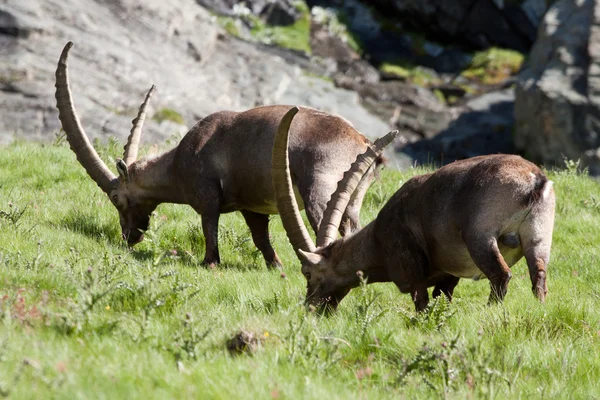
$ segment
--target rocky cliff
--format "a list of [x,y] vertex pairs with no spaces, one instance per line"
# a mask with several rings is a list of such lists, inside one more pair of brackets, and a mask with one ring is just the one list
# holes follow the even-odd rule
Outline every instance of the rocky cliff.
[[387,124],[369,113],[360,105],[357,93],[335,87],[332,83],[315,77],[322,74],[318,67],[312,67],[308,56],[238,39],[224,32],[217,22],[217,18],[193,0],[144,0],[91,1],[12,0],[7,4],[0,4],[0,123],[1,141],[6,142],[15,137],[51,139],[60,128],[54,101],[54,70],[62,48],[69,39],[75,43],[69,62],[75,103],[88,134],[93,137],[126,136],[144,94],[152,83],[158,85],[149,114],[154,116],[146,125],[145,141],[161,141],[176,133],[184,132],[199,119],[213,112],[224,109],[241,110],[263,104],[282,103],[308,105],[345,116],[367,135],[376,136],[386,132]]
[[[545,0],[506,1],[496,0],[359,1],[227,0],[63,0],[6,0],[0,3],[0,144],[19,138],[52,140],[60,129],[54,99],[54,72],[59,53],[67,41],[76,42],[69,61],[76,106],[89,135],[95,138],[125,137],[146,90],[155,83],[159,90],[153,98],[144,142],[161,142],[174,135],[180,135],[201,118],[222,109],[239,110],[272,103],[310,106],[344,116],[371,139],[393,128],[401,130],[392,163],[401,167],[417,163],[443,163],[480,154],[521,151],[540,161],[549,160],[528,150],[538,143],[529,132],[539,130],[533,109],[540,108],[525,97],[543,85],[544,67],[536,67],[551,53],[562,59],[560,48],[575,46],[584,60],[588,46],[569,43],[577,37],[584,41],[591,29],[568,24],[569,16],[559,11],[546,17],[526,69],[520,77],[515,148],[514,79],[529,48],[536,39],[537,26],[548,7]],[[554,36],[553,52],[539,49],[553,25],[547,18],[555,18],[565,32]],[[580,18],[593,20],[593,0],[560,1],[555,4],[572,3],[590,12]],[[597,148],[578,146],[568,157]],[[568,83],[576,88],[580,82],[577,72]],[[594,99],[588,95],[585,105]],[[586,87],[594,86],[591,78]]]

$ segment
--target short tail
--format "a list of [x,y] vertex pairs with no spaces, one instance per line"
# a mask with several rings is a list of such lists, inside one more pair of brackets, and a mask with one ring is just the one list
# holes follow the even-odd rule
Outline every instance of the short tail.
[[534,186],[532,190],[529,195],[528,202],[530,206],[532,206],[539,203],[548,197],[554,183],[550,180],[541,172],[541,171],[535,174],[535,178]]

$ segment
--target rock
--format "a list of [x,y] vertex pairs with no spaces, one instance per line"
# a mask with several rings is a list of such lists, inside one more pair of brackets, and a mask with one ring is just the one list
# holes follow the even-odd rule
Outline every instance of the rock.
[[[445,109],[445,105],[441,103],[439,99],[428,89],[408,83],[400,81],[385,81],[380,83],[356,85],[351,88],[358,92],[363,99],[370,99],[379,102],[389,102],[400,105],[413,105],[435,111],[441,111]],[[338,85],[342,86],[341,81]]]
[[556,2],[547,13],[539,31],[539,36],[532,50],[527,63],[518,77],[515,110],[516,121],[515,146],[536,162],[551,165],[563,165],[563,157],[574,160],[581,159],[594,172],[600,168],[597,155],[600,147],[600,1],[588,0],[572,1],[562,0]]
[[428,164],[441,165],[458,160],[480,155],[503,153],[514,153],[515,149],[512,140],[512,131],[514,124],[514,90],[509,88],[498,91],[491,92],[469,101],[463,109],[454,111],[461,114],[449,124],[449,126],[431,139],[411,143],[396,149],[401,153],[397,162],[399,167],[405,167],[416,164]]
[[282,26],[291,25],[299,19],[301,15],[300,11],[295,6],[293,2],[289,0],[271,0],[266,2],[263,8],[259,11],[258,15],[268,24],[274,26]]
[[548,8],[548,0],[525,0],[521,5],[522,10],[529,19],[534,26],[538,26],[542,20],[543,16]]
[[300,11],[297,9],[292,0],[255,0],[251,1],[237,0],[196,0],[198,4],[211,11],[217,14],[227,16],[240,16],[240,13],[250,13],[260,18],[266,23],[273,26],[281,26],[290,25],[297,21],[301,15]]
[[461,86],[451,83],[444,83],[435,85],[430,89],[439,91],[443,94],[446,99],[453,97],[458,98],[462,98],[466,93],[466,89]]
[[233,14],[232,10],[234,5],[239,3],[239,0],[196,0],[196,2],[204,8],[218,14],[232,16]]
[[379,71],[368,62],[364,60],[339,36],[331,32],[326,25],[313,21],[311,22],[310,43],[313,57],[318,57],[327,60],[329,64],[328,75],[332,77],[338,86],[350,89],[355,85],[367,83],[377,83],[380,78]]
[[534,41],[537,26],[535,20],[540,14],[540,8],[545,6],[538,0],[525,2],[521,5],[503,1],[477,0],[458,0],[454,1],[440,0],[419,1],[415,0],[375,0],[370,3],[382,14],[389,18],[395,19],[417,32],[423,33],[429,37],[442,43],[450,43],[466,45],[476,49],[480,49],[495,46],[505,47],[524,52],[530,48]]
[[[211,14],[197,3],[181,0],[144,0],[92,1],[66,0],[59,2],[44,0],[29,0],[0,5],[1,12],[12,16],[11,24],[31,33],[26,37],[0,34],[0,141],[5,143],[17,138],[52,140],[60,128],[54,98],[54,75],[59,55],[65,43],[72,39],[75,43],[69,61],[70,78],[76,107],[87,133],[92,139],[113,136],[122,141],[126,138],[138,108],[151,84],[157,84],[157,93],[153,96],[142,139],[146,143],[162,142],[209,114],[221,110],[241,111],[262,104],[284,104],[313,106],[342,115],[353,122],[355,127],[371,137],[385,133],[388,124],[368,112],[361,104],[356,94],[336,87],[331,82],[311,76],[323,74],[324,68],[311,62],[307,57],[290,51],[243,41],[229,36],[222,31]],[[165,109],[181,116],[184,123],[159,123],[152,116]]]
[[346,0],[342,2],[334,2],[326,0],[310,0],[306,3],[313,8],[313,21],[319,17],[315,11],[320,8],[329,13],[342,15],[344,22],[351,34],[360,44],[363,58],[375,66],[385,62],[396,62],[400,59],[409,64],[420,65],[431,68],[441,73],[457,73],[466,67],[471,60],[471,56],[455,47],[451,46],[442,46],[405,31],[392,9],[384,15],[389,16],[383,25],[381,15],[377,15],[369,2],[354,0]]
[[360,59],[360,56],[345,42],[338,36],[329,31],[327,25],[313,21],[311,22],[310,37],[310,44],[313,56],[328,58],[330,58],[338,62],[344,62],[348,63],[354,60]]
[[244,330],[240,330],[242,331],[237,332],[233,337],[227,340],[226,345],[227,350],[233,355],[247,354],[251,354],[255,352],[258,348],[260,344],[259,340],[254,333]]

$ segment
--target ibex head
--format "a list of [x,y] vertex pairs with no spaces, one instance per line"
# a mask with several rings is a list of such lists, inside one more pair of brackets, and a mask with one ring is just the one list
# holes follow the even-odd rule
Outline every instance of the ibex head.
[[353,240],[353,235],[336,241],[338,228],[344,211],[361,180],[387,145],[392,142],[398,132],[393,130],[378,140],[363,153],[359,155],[348,171],[346,171],[335,192],[328,203],[317,236],[317,247],[313,242],[304,224],[295,198],[289,169],[288,146],[289,128],[299,108],[295,107],[287,111],[280,124],[274,141],[272,161],[272,174],[278,210],[289,239],[302,264],[302,272],[307,280],[307,291],[306,302],[322,309],[328,307],[335,309],[344,296],[354,287],[358,286],[359,276],[349,276],[341,271],[348,271],[347,257],[341,258],[339,252],[339,243]]
[[67,63],[68,55],[73,43],[69,42],[64,48],[60,57],[56,73],[56,97],[60,120],[68,141],[78,160],[88,174],[108,196],[119,212],[123,238],[132,246],[143,239],[143,232],[147,229],[151,212],[156,208],[157,203],[152,201],[142,201],[140,194],[141,190],[136,183],[135,174],[135,166],[142,129],[149,101],[156,87],[152,86],[139,110],[137,117],[132,121],[133,126],[124,149],[124,158],[116,160],[116,167],[119,174],[117,178],[101,159],[89,141],[81,124],[73,103],[69,82]]

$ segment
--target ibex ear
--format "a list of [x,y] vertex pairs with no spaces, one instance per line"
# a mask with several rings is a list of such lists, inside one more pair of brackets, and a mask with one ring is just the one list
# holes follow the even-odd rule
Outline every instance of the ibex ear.
[[120,178],[127,182],[129,178],[128,173],[128,169],[126,163],[121,159],[117,159],[116,162],[116,167],[119,174]]
[[322,261],[324,257],[322,255],[310,252],[306,252],[300,249],[298,249],[298,254],[308,265],[313,266],[317,265]]

